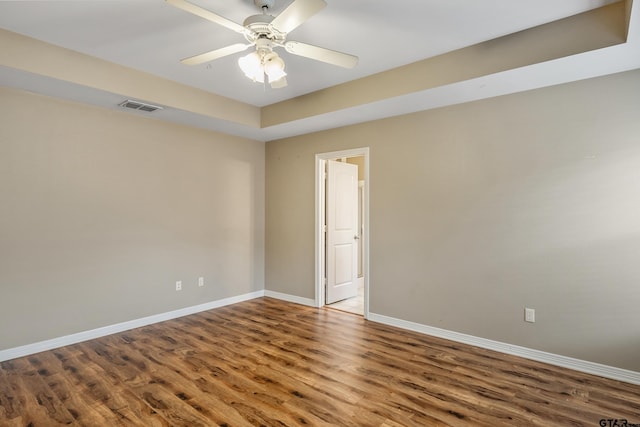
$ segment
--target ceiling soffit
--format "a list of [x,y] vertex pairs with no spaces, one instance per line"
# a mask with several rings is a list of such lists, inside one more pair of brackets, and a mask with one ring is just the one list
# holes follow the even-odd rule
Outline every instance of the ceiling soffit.
[[[191,125],[261,140],[280,138],[409,112],[406,108],[397,108],[403,98],[412,99],[406,106],[413,105],[419,110],[447,104],[446,100],[429,104],[428,97],[458,87],[467,91],[468,96],[451,96],[451,104],[510,93],[508,87],[524,90],[622,71],[640,67],[637,41],[627,39],[635,36],[639,11],[628,1],[615,3],[604,7],[366,77],[260,108],[169,80],[0,29],[0,83],[31,90],[25,82],[46,79],[53,95],[56,82],[84,93],[84,100],[101,106],[101,95],[110,94],[135,99],[164,107],[162,119]],[[529,79],[514,85],[512,80],[518,76],[511,74],[506,83],[493,77],[510,72],[519,72],[523,79],[530,74],[525,72],[543,64],[558,70],[555,74],[545,67],[544,78]],[[30,77],[23,79],[15,78],[20,72]],[[585,55],[593,52],[593,60],[585,60]],[[584,73],[584,63],[593,73]],[[468,82],[476,82],[471,88]]]

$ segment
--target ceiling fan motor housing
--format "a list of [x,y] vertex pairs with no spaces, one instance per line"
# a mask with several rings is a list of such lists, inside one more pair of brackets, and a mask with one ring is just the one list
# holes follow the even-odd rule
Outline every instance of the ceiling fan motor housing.
[[255,43],[259,38],[267,38],[275,43],[280,44],[284,42],[286,34],[281,33],[271,26],[274,16],[266,14],[248,16],[243,23],[243,26],[250,30],[244,34],[246,39],[251,43]]

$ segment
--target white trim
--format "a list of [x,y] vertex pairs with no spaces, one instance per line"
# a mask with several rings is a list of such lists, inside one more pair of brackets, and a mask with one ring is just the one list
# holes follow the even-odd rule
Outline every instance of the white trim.
[[303,305],[313,307],[317,307],[316,303],[314,299],[305,298],[293,295],[281,293],[273,291],[265,290],[264,292],[264,296],[273,298],[289,302]]
[[315,185],[315,296],[314,306],[319,308],[325,306],[324,265],[324,234],[323,230],[324,216],[324,195],[325,191],[324,168],[326,160],[364,156],[364,193],[365,197],[364,204],[364,229],[365,241],[363,245],[364,305],[364,318],[369,319],[369,299],[370,279],[369,262],[370,222],[369,212],[370,152],[369,147],[359,148],[339,151],[316,154]]
[[253,299],[259,298],[264,296],[265,292],[262,290],[249,293],[176,310],[129,321],[69,335],[9,349],[0,350],[0,362],[41,352],[113,334],[140,327],[217,308]]
[[325,215],[326,173],[326,164],[327,160],[316,155],[315,192],[315,201],[316,205],[315,214],[315,253],[316,258],[315,267],[315,307],[319,308],[324,306],[325,298],[325,277],[324,273],[325,269],[325,255],[324,250],[325,246],[326,226]]
[[500,352],[573,370],[634,384],[640,385],[640,372],[632,371],[601,364],[550,353],[482,338],[399,319],[377,314],[369,313],[369,320],[376,322],[457,342]]

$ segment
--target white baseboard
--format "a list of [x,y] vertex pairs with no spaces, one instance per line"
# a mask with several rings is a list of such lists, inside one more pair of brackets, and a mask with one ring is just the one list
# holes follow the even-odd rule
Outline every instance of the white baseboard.
[[316,303],[314,299],[305,298],[297,296],[281,293],[273,291],[265,290],[264,292],[264,296],[273,298],[285,301],[312,307],[317,307]]
[[265,296],[264,290],[258,291],[185,308],[133,320],[78,333],[9,349],[0,350],[0,362],[41,352],[113,334],[140,327],[221,307]]
[[368,319],[372,321],[441,338],[521,357],[590,374],[634,384],[640,385],[640,372],[632,371],[559,355],[482,338],[447,330],[407,321],[378,314],[370,313]]

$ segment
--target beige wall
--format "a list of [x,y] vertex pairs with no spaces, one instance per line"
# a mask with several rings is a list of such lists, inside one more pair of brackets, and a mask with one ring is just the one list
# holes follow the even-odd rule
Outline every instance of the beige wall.
[[[264,143],[209,132],[8,89],[0,87],[0,350],[256,291],[264,288]],[[205,276],[205,287],[197,288],[197,277]],[[175,292],[176,280],[183,280],[183,291]]]
[[[621,74],[266,143],[266,289],[309,298],[314,296],[314,154],[366,146],[370,148],[370,312],[464,333],[640,372],[640,268],[640,70]],[[524,306],[536,309],[537,323],[523,323]]]

